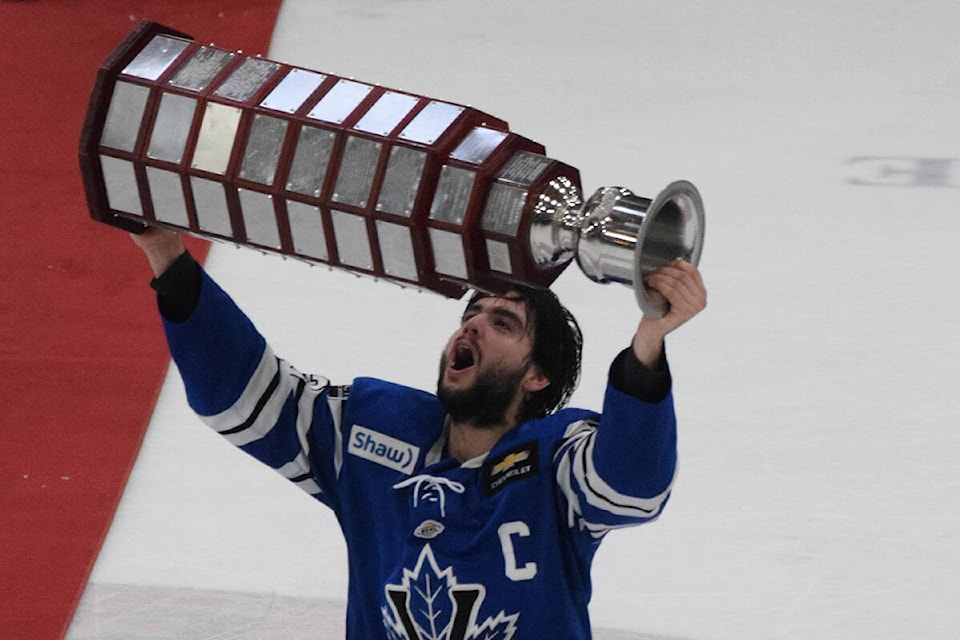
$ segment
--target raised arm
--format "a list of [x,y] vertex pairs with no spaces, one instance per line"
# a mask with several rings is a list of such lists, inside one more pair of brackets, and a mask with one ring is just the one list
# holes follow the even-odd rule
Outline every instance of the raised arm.
[[332,506],[335,502],[335,456],[337,451],[339,403],[328,402],[328,382],[324,379],[303,374],[275,354],[250,320],[188,254],[179,235],[155,228],[132,238],[144,252],[155,276],[151,285],[156,290],[168,346],[182,378],[190,406],[206,424],[231,443],[271,467],[312,496]]
[[706,306],[706,291],[697,268],[685,262],[678,261],[651,274],[646,284],[670,303],[670,311],[660,319],[642,318],[631,345],[617,356],[610,369],[609,384],[599,425],[587,423],[572,425],[557,455],[557,480],[569,504],[568,524],[597,538],[614,528],[639,524],[657,518],[669,498],[676,470],[677,450],[676,422],[671,391],[671,378],[664,351],[664,337],[700,312]]

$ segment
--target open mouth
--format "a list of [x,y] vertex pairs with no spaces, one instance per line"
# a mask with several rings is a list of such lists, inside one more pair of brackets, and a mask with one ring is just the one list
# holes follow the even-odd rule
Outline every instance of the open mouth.
[[454,347],[451,368],[456,371],[460,371],[468,368],[474,365],[475,360],[473,351],[465,344],[459,344]]

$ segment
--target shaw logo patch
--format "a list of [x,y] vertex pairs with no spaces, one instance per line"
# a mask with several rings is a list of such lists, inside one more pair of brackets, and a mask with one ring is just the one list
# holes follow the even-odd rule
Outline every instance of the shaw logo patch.
[[495,494],[508,484],[539,473],[540,469],[538,451],[538,443],[534,441],[516,447],[505,453],[486,461],[484,489],[488,496]]
[[415,468],[421,450],[416,446],[355,424],[352,428],[348,448],[348,452],[359,457],[409,475]]

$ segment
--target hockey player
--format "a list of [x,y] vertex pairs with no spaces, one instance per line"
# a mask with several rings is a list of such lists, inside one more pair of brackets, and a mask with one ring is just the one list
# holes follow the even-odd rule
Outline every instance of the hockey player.
[[611,530],[657,519],[670,494],[676,463],[676,429],[669,374],[662,339],[706,307],[706,292],[697,269],[680,260],[651,274],[647,285],[670,301],[670,311],[662,319],[642,318],[631,344],[612,362],[602,413],[563,407],[579,378],[581,339],[578,324],[551,292],[520,287],[502,297],[474,295],[442,353],[436,395],[372,378],[357,378],[348,386],[335,386],[323,378],[305,375],[275,355],[248,319],[185,251],[179,236],[156,228],[133,238],[148,257],[170,350],[183,378],[190,405],[212,429],[334,510],[345,536],[349,558],[347,638],[364,640],[589,639],[590,563],[602,539]]

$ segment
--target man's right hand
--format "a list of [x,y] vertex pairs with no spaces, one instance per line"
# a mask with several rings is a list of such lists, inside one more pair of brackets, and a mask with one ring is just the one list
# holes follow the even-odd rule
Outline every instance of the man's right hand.
[[151,227],[141,234],[130,234],[134,242],[145,254],[155,277],[162,275],[186,250],[180,234],[156,227]]

